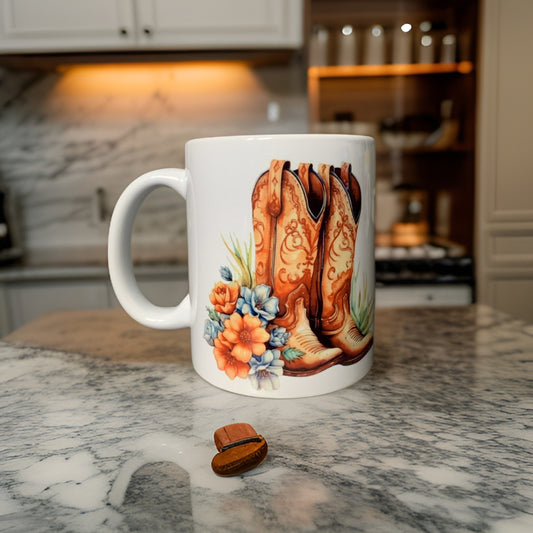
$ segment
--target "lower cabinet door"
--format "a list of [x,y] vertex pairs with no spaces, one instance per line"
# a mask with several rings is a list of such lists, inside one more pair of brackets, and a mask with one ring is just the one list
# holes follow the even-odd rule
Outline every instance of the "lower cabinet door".
[[[121,307],[107,278],[99,277],[87,279],[56,279],[24,280],[0,283],[0,337],[5,335],[43,314],[54,311],[100,309]],[[185,297],[188,291],[188,280],[185,272],[175,274],[156,272],[154,273],[144,273],[137,276],[137,282],[144,295],[153,303],[160,306],[175,306]]]
[[[176,306],[188,294],[188,279],[178,278],[169,275],[167,276],[137,276],[137,282],[141,291],[150,302],[156,305],[163,306]],[[111,307],[121,307],[111,286],[109,288],[110,293]]]
[[57,281],[47,280],[45,281],[31,281],[6,284],[4,288],[4,295],[9,311],[9,329],[13,330],[45,313],[58,310],[91,309],[109,308],[108,299],[108,288],[105,280],[65,280]]
[[505,312],[516,318],[533,323],[533,289],[533,271],[515,271],[510,268],[507,272],[495,274],[489,280],[487,284],[490,305],[497,309]]

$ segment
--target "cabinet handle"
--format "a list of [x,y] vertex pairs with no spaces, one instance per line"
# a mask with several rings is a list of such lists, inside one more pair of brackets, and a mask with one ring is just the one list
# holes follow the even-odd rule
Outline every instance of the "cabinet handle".
[[143,29],[144,34],[148,37],[151,37],[153,34],[153,29],[151,28],[151,27],[147,26],[143,27]]
[[119,35],[122,37],[127,37],[129,32],[128,33],[128,29],[126,27],[122,27],[120,28],[119,29]]

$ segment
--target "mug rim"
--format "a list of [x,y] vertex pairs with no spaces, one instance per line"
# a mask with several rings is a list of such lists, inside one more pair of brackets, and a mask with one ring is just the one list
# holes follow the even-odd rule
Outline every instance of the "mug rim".
[[287,140],[300,138],[306,138],[313,139],[320,138],[335,139],[333,138],[344,139],[362,140],[374,142],[376,141],[373,137],[366,135],[349,134],[325,133],[276,133],[272,134],[253,134],[229,135],[205,137],[194,138],[186,141],[185,145],[199,144],[209,142],[223,142],[249,140]]

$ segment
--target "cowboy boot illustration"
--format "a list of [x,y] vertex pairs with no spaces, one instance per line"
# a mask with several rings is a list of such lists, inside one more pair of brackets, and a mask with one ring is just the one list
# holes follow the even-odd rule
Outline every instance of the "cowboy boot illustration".
[[320,338],[327,344],[341,348],[344,355],[335,362],[346,365],[354,363],[362,358],[369,350],[373,341],[372,334],[362,335],[350,314],[350,296],[354,263],[355,247],[361,207],[361,192],[359,184],[352,172],[349,164],[343,163],[342,167],[334,170],[328,165],[320,165],[319,174],[327,184],[328,198],[328,210],[323,226],[323,235],[319,257],[322,262],[321,268],[316,268],[320,273],[320,293],[312,295],[312,308],[321,314],[314,322],[320,324]]
[[280,314],[274,321],[277,326],[284,327],[290,334],[287,342],[291,355],[282,354],[285,360],[284,371],[285,375],[308,375],[319,371],[323,365],[343,354],[340,348],[324,346],[311,329],[308,318],[310,290],[318,248],[318,241],[324,214],[326,199],[324,186],[319,176],[307,165],[300,166],[298,174],[291,171],[288,162],[273,159],[269,170],[260,177],[255,186],[252,196],[253,224],[256,253],[256,283],[271,286],[274,295],[279,299]]

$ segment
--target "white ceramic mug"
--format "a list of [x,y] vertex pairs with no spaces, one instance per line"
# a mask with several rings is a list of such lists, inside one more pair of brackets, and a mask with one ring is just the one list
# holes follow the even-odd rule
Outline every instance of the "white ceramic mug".
[[[196,139],[185,143],[186,169],[165,169],[148,172],[130,183],[118,200],[110,224],[108,255],[110,276],[117,298],[128,314],[146,326],[162,329],[191,328],[192,364],[199,375],[216,387],[246,395],[278,398],[303,397],[326,393],[351,385],[363,377],[371,367],[373,358],[375,149],[373,138],[353,135],[260,135]],[[137,287],[132,269],[130,242],[134,218],[144,198],[158,187],[170,187],[187,200],[189,295],[176,307],[158,307],[149,302]]]

